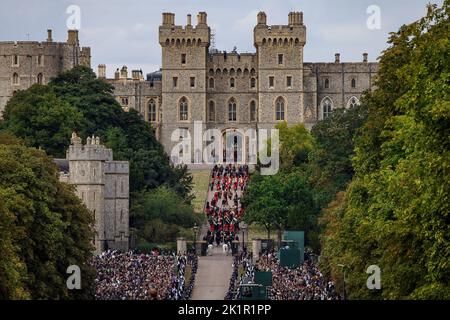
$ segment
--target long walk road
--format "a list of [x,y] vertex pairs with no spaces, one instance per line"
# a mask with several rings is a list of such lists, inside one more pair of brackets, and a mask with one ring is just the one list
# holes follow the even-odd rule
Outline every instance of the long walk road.
[[223,254],[221,247],[214,247],[214,251],[212,256],[199,257],[198,269],[195,281],[195,284],[192,295],[192,300],[224,300],[226,294],[228,289],[229,283],[232,273],[232,256]]
[[[193,291],[191,299],[194,300],[224,300],[227,292],[232,274],[232,267],[233,259],[230,253],[228,256],[223,253],[222,245],[218,247],[214,246],[213,256],[209,256],[199,257],[199,262]],[[206,199],[209,203],[213,199],[216,188],[212,190],[208,187]],[[209,225],[205,224],[199,238],[206,234],[209,227]],[[233,201],[228,198],[228,206],[233,207]],[[238,188],[237,193],[240,198],[242,195],[242,191]]]

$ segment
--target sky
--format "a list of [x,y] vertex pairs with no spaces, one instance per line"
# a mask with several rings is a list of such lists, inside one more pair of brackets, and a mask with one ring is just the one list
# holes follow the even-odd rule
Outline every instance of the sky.
[[[396,31],[400,26],[414,21],[425,15],[427,2],[442,4],[443,0],[342,0],[338,1],[320,0],[125,0],[0,0],[0,41],[21,41],[26,40],[45,41],[47,37],[46,29],[53,29],[53,41],[65,41],[67,37],[67,20],[72,21],[67,10],[70,5],[77,5],[80,10],[80,45],[91,47],[92,60],[91,65],[96,72],[98,64],[106,64],[108,77],[112,77],[115,69],[124,65],[131,69],[142,69],[145,74],[159,69],[161,65],[161,48],[158,42],[158,28],[162,21],[162,12],[174,12],[176,25],[186,25],[186,17],[189,12],[192,16],[192,25],[196,24],[197,12],[206,11],[208,15],[208,24],[215,33],[215,47],[220,50],[230,51],[236,46],[238,52],[256,52],[253,43],[253,29],[256,24],[256,16],[259,11],[265,11],[268,25],[287,24],[289,11],[302,11],[307,29],[307,41],[304,51],[304,62],[332,62],[337,51],[341,54],[341,61],[362,61],[362,52],[368,52],[370,61],[376,61],[383,50],[388,46],[387,42],[390,32]],[[368,28],[367,21],[377,22],[377,11],[369,10],[373,5],[379,8],[379,28]]]

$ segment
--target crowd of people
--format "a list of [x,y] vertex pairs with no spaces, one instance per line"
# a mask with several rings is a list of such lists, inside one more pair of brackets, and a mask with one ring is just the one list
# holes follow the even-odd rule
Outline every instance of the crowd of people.
[[[197,258],[190,255],[160,255],[158,251],[154,251],[150,254],[136,254],[131,251],[123,253],[118,251],[114,251],[108,250],[94,257],[92,264],[96,271],[95,286],[95,299],[102,300],[163,300],[167,299],[176,300],[183,300],[190,298],[197,269]],[[185,287],[185,277],[186,269],[188,262],[192,267],[191,278],[188,285]]]
[[305,261],[300,267],[292,269],[281,266],[274,252],[270,252],[261,256],[257,265],[257,269],[261,271],[272,271],[273,284],[268,293],[269,299],[274,300],[338,300],[339,296],[336,291],[333,281],[327,281],[317,266],[308,255],[305,255]]
[[239,240],[238,234],[239,230],[239,224],[245,212],[245,207],[241,202],[242,196],[246,189],[249,178],[249,167],[246,165],[227,164],[229,165],[215,165],[213,168],[209,185],[209,196],[204,210],[209,225],[209,229],[203,240],[207,241],[209,245],[215,243],[218,247],[221,243],[230,244],[232,241]]
[[[239,291],[239,286],[249,279],[254,279],[254,269],[252,265],[250,253],[249,255],[247,252],[243,252],[239,255],[235,255],[233,260],[232,269],[232,275],[230,280],[229,287],[225,296],[225,300],[238,300],[240,292]],[[244,271],[239,278],[239,267],[242,267]]]

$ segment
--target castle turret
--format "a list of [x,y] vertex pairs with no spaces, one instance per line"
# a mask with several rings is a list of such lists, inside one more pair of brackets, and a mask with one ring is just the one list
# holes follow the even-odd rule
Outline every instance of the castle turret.
[[98,78],[101,79],[106,79],[106,66],[105,64],[101,64],[99,65],[98,66]]
[[[161,121],[166,123],[164,127],[165,132],[161,132],[162,142],[166,146],[166,150],[169,154],[173,143],[170,139],[171,133],[181,125],[186,126],[193,126],[194,121],[206,122],[206,69],[208,50],[210,43],[210,29],[207,24],[207,12],[198,12],[197,17],[197,24],[192,26],[191,15],[187,16],[187,26],[175,25],[175,15],[171,13],[162,13],[162,24],[159,28],[159,41],[162,48],[162,110],[177,110],[174,112],[165,114]],[[183,104],[182,110],[179,108]]]
[[267,23],[267,18],[265,12],[259,12],[257,16],[257,24],[260,25],[266,25]]
[[267,25],[267,18],[265,12],[259,12],[257,18],[257,24],[254,29],[254,44],[257,50],[258,62],[259,121],[268,128],[272,128],[277,123],[281,121],[286,121],[295,123],[303,121],[303,110],[293,106],[303,106],[303,49],[306,42],[306,28],[303,24],[303,14],[300,12],[290,12],[288,15],[287,24],[279,25]]

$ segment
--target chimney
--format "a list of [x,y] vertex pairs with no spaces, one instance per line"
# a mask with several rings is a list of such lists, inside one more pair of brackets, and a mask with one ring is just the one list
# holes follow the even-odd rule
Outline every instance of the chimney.
[[78,32],[78,30],[68,30],[68,38],[67,42],[68,44],[79,45]]
[[141,71],[139,70],[132,70],[132,79],[135,80],[140,80],[141,78]]
[[125,66],[123,66],[120,72],[120,78],[124,79],[128,79],[128,74],[127,67]]
[[175,23],[175,14],[173,13],[164,13],[162,14],[163,18],[163,25],[166,26],[173,26]]
[[368,53],[363,53],[363,61],[364,63],[368,63]]
[[335,63],[340,63],[340,53],[336,53],[335,56]]
[[199,12],[197,16],[197,26],[203,25],[202,26],[208,25],[207,24],[207,16],[206,12]]
[[266,25],[267,21],[267,18],[265,12],[259,12],[257,16],[257,24],[260,25]]
[[188,14],[187,17],[187,26],[191,26],[192,24],[192,19],[191,14]]
[[47,42],[51,42],[53,41],[52,38],[52,31],[53,30],[49,29],[47,31]]
[[293,25],[298,25],[302,24],[303,16],[301,12],[290,12],[288,16],[288,25],[292,26]]
[[106,77],[106,65],[104,64],[99,64],[98,67],[98,78],[101,79],[105,79]]

